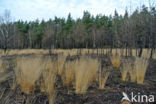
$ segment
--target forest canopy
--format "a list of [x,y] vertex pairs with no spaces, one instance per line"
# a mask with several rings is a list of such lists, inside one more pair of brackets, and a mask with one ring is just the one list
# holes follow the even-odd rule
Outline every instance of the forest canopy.
[[33,48],[38,49],[42,48],[47,49],[61,48],[65,49],[78,48],[131,48],[129,49],[136,48],[151,48],[155,49],[156,43],[155,44],[156,36],[156,8],[152,7],[148,8],[143,5],[140,9],[136,9],[133,13],[129,14],[127,8],[124,15],[119,15],[115,9],[113,16],[108,16],[100,14],[94,16],[88,11],[84,11],[82,18],[74,19],[72,18],[72,14],[69,13],[67,19],[63,18],[56,17],[47,21],[44,20],[40,21],[38,19],[34,21],[21,21],[23,20],[15,21],[11,21],[10,11],[5,11],[4,15],[0,16],[0,49],[14,49]]

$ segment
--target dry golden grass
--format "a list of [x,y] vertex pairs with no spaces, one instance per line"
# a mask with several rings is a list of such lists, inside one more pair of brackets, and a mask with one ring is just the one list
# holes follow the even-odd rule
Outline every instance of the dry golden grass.
[[6,69],[10,68],[9,67],[9,63],[8,62],[1,59],[0,60],[0,73],[4,73]]
[[153,54],[152,58],[155,59],[156,59],[156,51],[154,51]]
[[146,59],[136,57],[135,65],[137,73],[137,83],[139,84],[143,84],[144,79],[148,65],[148,60]]
[[52,58],[53,57],[48,56],[46,57],[45,57],[43,61],[44,69],[53,70],[53,72],[57,73],[58,69],[58,65],[57,60]]
[[35,89],[35,83],[39,78],[43,69],[42,59],[41,56],[30,57],[26,56],[28,57],[18,57],[17,60],[17,64],[15,70],[16,77],[17,83],[18,84],[19,84],[21,88],[24,93],[29,94],[29,93],[34,91]]
[[76,92],[77,94],[81,94],[85,93],[88,87],[93,80],[93,79],[97,72],[99,67],[99,63],[98,60],[90,58],[85,57],[81,57],[76,63],[75,68],[75,84]]
[[42,78],[40,87],[41,91],[46,93],[48,95],[49,99],[49,104],[54,104],[55,92],[55,85],[54,87],[55,84],[56,79],[55,81],[56,78],[56,68],[52,66],[55,66],[55,63],[53,61],[52,62],[50,58],[48,58],[45,63],[44,71],[42,73]]
[[[15,78],[15,76],[13,76],[11,82],[9,79],[8,82],[10,83],[8,83],[10,87],[10,88],[13,92],[15,90],[17,86],[17,82]],[[13,72],[13,74],[14,74],[14,73]]]
[[77,55],[77,49],[70,49],[72,50],[68,50],[68,54],[71,56]]
[[130,75],[130,80],[131,82],[135,82],[136,80],[136,75],[137,71],[136,70],[135,65],[134,65],[131,63],[130,62],[127,66],[129,75]]
[[6,73],[6,71],[9,67],[9,63],[8,62],[1,59],[0,60],[0,82],[6,81],[9,76],[10,78],[10,73]]
[[[24,49],[20,50],[16,49],[12,50],[8,49],[6,54],[5,52],[4,54],[4,50],[0,50],[0,56],[12,55],[16,55],[16,54],[20,55],[27,54],[49,54],[49,50],[45,49]],[[67,50],[61,49],[56,49],[52,50],[52,53],[57,54],[64,54],[65,56],[69,55],[72,56],[76,55],[80,53],[80,49],[65,49]],[[97,54],[98,51],[98,54],[103,54],[110,53],[111,48],[110,50],[110,48],[105,48],[103,49],[81,49],[81,55],[84,55],[89,53],[90,54]],[[117,48],[119,49],[112,49],[112,55],[114,55],[118,54],[120,57],[122,52],[123,54],[121,55],[126,56],[126,49],[121,49]],[[142,57],[145,58],[149,58],[150,54],[150,50],[152,49],[143,49]],[[132,49],[132,56],[135,56],[136,58],[136,53],[139,53],[135,51],[137,50],[136,49]],[[154,59],[156,59],[156,55],[154,55],[155,53],[154,51],[153,58]]]
[[0,51],[0,57],[3,53],[3,50],[1,48]]
[[3,73],[5,69],[4,68],[3,61],[4,60],[0,59],[0,73]]
[[151,49],[143,49],[143,52],[141,57],[144,58],[149,59],[150,57]]
[[9,72],[11,73],[4,73],[0,75],[0,83],[5,81],[9,78],[11,78],[9,77],[13,75],[13,73]]
[[74,81],[74,77],[75,65],[75,61],[69,61],[71,62],[66,62],[64,72],[65,70],[64,77],[62,80],[63,80],[63,84],[64,86],[68,86],[72,85],[73,81]]
[[113,55],[110,57],[113,67],[118,68],[120,67],[120,63],[121,57],[120,55]]
[[109,76],[110,72],[101,73],[103,72],[99,73],[98,78],[99,76],[98,81],[99,85],[99,89],[104,89],[105,87],[106,82]]
[[59,54],[57,60],[57,74],[61,76],[63,71],[63,67],[65,63],[66,59],[67,56]]
[[6,53],[5,54],[3,50],[0,50],[0,55],[4,56],[9,55],[17,55],[15,54],[20,55],[33,54],[48,54],[49,52],[49,50],[41,49],[24,49],[20,50],[16,49],[12,50],[13,49],[8,49]]
[[124,63],[123,63],[122,67],[120,69],[121,74],[122,78],[122,81],[127,81],[127,75],[129,70],[131,70],[131,63],[127,61]]

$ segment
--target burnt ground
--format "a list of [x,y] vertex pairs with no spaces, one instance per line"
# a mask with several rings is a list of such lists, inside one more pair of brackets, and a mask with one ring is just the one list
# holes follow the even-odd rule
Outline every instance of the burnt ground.
[[[132,83],[128,81],[126,82],[121,81],[121,75],[119,70],[113,68],[109,77],[106,83],[105,89],[104,90],[100,90],[98,89],[98,85],[96,82],[91,84],[88,89],[86,93],[87,94],[75,94],[75,90],[72,86],[67,88],[67,87],[62,86],[61,82],[58,75],[57,82],[58,80],[58,85],[56,85],[56,91],[55,104],[121,104],[122,95],[122,91],[123,92],[127,93],[130,97],[131,92],[132,92],[137,95],[140,93],[140,95],[154,95],[156,98],[156,60],[151,59],[149,62],[149,65],[146,73],[145,80],[143,85],[139,85],[135,83]],[[9,71],[5,72],[12,76],[7,79],[7,81],[3,81],[0,85],[0,104],[26,104],[26,101],[29,100],[29,104],[49,104],[48,98],[46,94],[42,93],[41,94],[39,90],[37,90],[32,94],[27,95],[25,94],[21,91],[19,86],[18,86],[13,90],[9,87],[13,85],[9,85],[14,81],[13,79],[15,78],[12,71],[11,71],[15,64],[10,62],[15,62],[13,61],[16,56],[11,56],[7,57],[1,57],[7,60],[12,60],[8,63],[10,64]],[[107,67],[111,65],[108,56],[97,56],[103,61],[101,61],[103,66],[101,67]],[[156,104],[156,103],[140,103],[143,104]],[[74,59],[74,57],[72,57],[68,59]],[[91,56],[93,57],[97,57],[96,55]],[[131,103],[134,104],[140,104],[138,103]],[[51,56],[54,57],[56,56]],[[77,57],[79,56],[74,56]],[[1,74],[0,77],[2,76]]]

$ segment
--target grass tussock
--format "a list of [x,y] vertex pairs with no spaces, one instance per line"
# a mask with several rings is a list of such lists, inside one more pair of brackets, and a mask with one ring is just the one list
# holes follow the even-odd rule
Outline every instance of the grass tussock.
[[140,57],[148,59],[150,58],[151,49],[143,49],[142,56]]
[[144,79],[148,65],[148,60],[147,59],[139,58],[137,56],[135,63],[135,65],[137,73],[137,83],[139,84],[143,84]]
[[124,64],[123,62],[122,68],[121,66],[120,70],[122,78],[122,81],[127,81],[127,75],[129,70],[131,70],[131,62],[130,64],[127,60]]
[[47,62],[46,60],[44,70],[42,74],[42,78],[40,87],[41,91],[46,93],[48,95],[49,99],[49,104],[54,104],[55,92],[55,87],[54,84],[55,86],[56,76],[56,72],[55,68],[54,68],[51,66],[55,64],[49,64],[54,62],[51,61],[51,59],[47,59]]
[[63,68],[64,65],[66,60],[66,55],[58,55],[57,62],[57,74],[61,76],[62,76]]
[[154,51],[152,57],[154,59],[156,59],[156,51]]
[[121,57],[120,55],[113,55],[110,57],[113,67],[118,68],[120,67],[120,63]]
[[6,81],[8,77],[9,78],[11,76],[10,73],[6,73],[6,71],[9,67],[9,63],[8,62],[1,59],[0,60],[0,82]]
[[4,68],[3,61],[4,60],[0,59],[0,73],[3,73],[4,72]]
[[137,74],[136,70],[135,65],[131,63],[130,62],[127,66],[129,75],[130,75],[130,81],[132,82],[136,82],[136,72]]
[[110,72],[104,72],[106,73],[99,72],[98,78],[99,76],[98,81],[99,85],[99,89],[104,89],[105,87],[106,82],[110,74]]
[[64,86],[68,86],[72,85],[73,81],[74,81],[74,77],[75,65],[75,61],[69,61],[71,62],[66,62],[64,70],[65,71],[64,76],[65,77],[61,80],[63,80],[63,84]]
[[4,73],[6,69],[10,68],[9,67],[9,63],[8,62],[1,59],[0,60],[0,73]]
[[19,84],[21,88],[24,93],[29,94],[29,93],[34,91],[35,89],[35,83],[39,78],[41,74],[43,68],[42,59],[39,55],[38,57],[36,56],[34,57],[18,57],[17,60],[17,64],[15,70],[16,77],[17,83],[18,84]]
[[45,57],[43,61],[45,62],[43,62],[44,66],[44,69],[53,70],[53,72],[57,73],[58,69],[58,64],[55,58],[54,60],[52,57],[48,56],[49,57]]
[[99,67],[99,63],[98,60],[90,58],[82,57],[76,62],[75,71],[75,84],[76,92],[77,94],[81,94],[85,93],[88,87],[93,80],[93,79],[97,72]]

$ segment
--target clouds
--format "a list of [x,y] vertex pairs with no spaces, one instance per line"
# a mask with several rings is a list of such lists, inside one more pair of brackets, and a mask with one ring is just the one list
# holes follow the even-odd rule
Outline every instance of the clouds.
[[[3,2],[0,2],[0,14],[6,9],[7,9],[11,10],[11,14],[15,19],[16,20],[22,19],[23,20],[33,20],[37,19],[37,18],[41,20],[42,19],[48,20],[50,18],[54,18],[54,16],[63,17],[65,17],[66,18],[69,12],[71,13],[72,17],[76,19],[77,18],[82,17],[83,13],[84,10],[88,10],[90,13],[94,15],[99,14],[103,14],[108,15],[112,14],[112,16],[116,8],[119,13],[120,14],[124,14],[124,12],[127,5],[128,7],[130,3],[128,2],[131,0],[0,0]],[[134,6],[138,0],[132,0],[134,4],[131,4]]]

